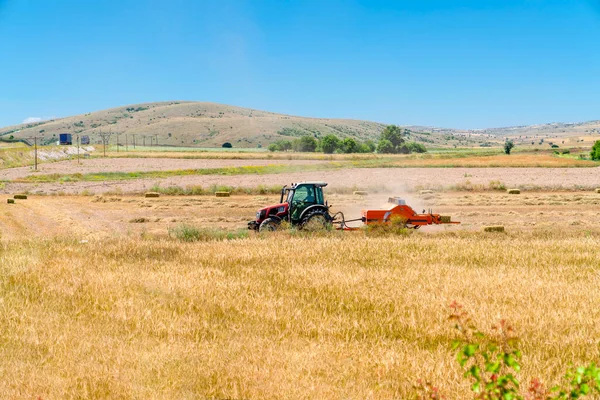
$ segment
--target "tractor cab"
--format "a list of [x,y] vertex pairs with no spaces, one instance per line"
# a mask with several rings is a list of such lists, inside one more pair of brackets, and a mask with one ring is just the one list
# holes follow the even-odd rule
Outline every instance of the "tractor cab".
[[282,188],[281,199],[281,203],[285,201],[289,206],[289,214],[292,223],[298,222],[304,211],[309,207],[316,205],[320,205],[325,206],[325,203],[322,188],[328,184],[321,182],[318,183],[310,182],[305,183],[300,183],[287,187]]
[[256,215],[256,220],[248,222],[248,228],[255,230],[274,230],[283,220],[293,225],[304,225],[317,214],[323,220],[330,221],[328,206],[324,199],[323,188],[328,184],[324,182],[301,182],[288,186],[284,186],[281,191],[280,203],[278,204],[266,207],[258,211]]

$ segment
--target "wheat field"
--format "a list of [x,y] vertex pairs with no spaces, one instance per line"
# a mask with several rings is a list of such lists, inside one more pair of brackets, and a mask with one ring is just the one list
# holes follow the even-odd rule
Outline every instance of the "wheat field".
[[419,233],[403,236],[367,236],[363,233],[334,233],[311,237],[281,234],[226,241],[182,242],[165,236],[131,235],[84,242],[60,238],[5,241],[0,248],[0,388],[3,398],[155,398],[310,399],[367,398],[376,399],[411,398],[413,384],[420,378],[435,382],[450,399],[466,398],[469,389],[455,361],[449,344],[456,335],[447,319],[451,301],[463,303],[483,330],[504,318],[512,323],[520,337],[523,354],[522,382],[536,376],[550,384],[557,383],[570,363],[579,364],[598,359],[600,284],[598,247],[600,243],[599,233],[539,231],[527,233],[489,234],[474,232]]

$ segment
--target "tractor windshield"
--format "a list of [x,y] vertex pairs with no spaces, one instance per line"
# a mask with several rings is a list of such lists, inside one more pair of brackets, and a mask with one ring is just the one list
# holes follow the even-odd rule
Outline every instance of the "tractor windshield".
[[296,188],[294,193],[290,192],[288,196],[288,201],[299,202],[310,204],[324,204],[324,201],[322,191],[320,188],[313,185],[301,185]]

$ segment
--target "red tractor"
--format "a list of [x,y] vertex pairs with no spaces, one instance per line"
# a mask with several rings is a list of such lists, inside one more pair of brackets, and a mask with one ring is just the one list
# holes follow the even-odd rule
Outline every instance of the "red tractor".
[[275,231],[283,221],[305,230],[327,229],[336,224],[336,229],[345,230],[354,230],[359,228],[350,227],[345,224],[349,222],[361,221],[365,224],[387,224],[396,219],[401,220],[406,228],[417,229],[424,225],[441,224],[460,224],[451,220],[450,216],[443,216],[438,214],[426,213],[418,214],[399,197],[390,197],[387,204],[380,209],[374,210],[362,210],[362,217],[347,221],[341,211],[331,215],[329,211],[329,206],[323,197],[323,188],[328,184],[324,182],[300,182],[289,187],[283,186],[281,193],[280,203],[266,207],[258,211],[255,220],[248,223],[248,229],[263,231]]
[[279,204],[272,205],[259,210],[256,215],[256,220],[248,222],[248,229],[263,231],[272,231],[277,229],[281,222],[286,221],[292,225],[298,226],[302,229],[315,228],[326,228],[332,224],[333,219],[329,212],[329,207],[327,203],[324,199],[323,188],[328,184],[324,182],[300,182],[302,183],[292,184],[290,187],[284,186],[281,191],[281,195]]

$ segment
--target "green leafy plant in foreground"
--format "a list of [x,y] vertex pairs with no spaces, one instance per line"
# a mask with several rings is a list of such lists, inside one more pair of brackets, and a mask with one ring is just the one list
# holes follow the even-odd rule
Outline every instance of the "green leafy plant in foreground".
[[[449,320],[454,321],[454,326],[460,333],[460,337],[452,342],[452,348],[456,353],[456,357],[459,364],[464,370],[464,377],[470,380],[474,399],[481,400],[559,400],[576,399],[591,395],[600,395],[600,368],[594,363],[584,366],[569,369],[564,378],[565,382],[564,387],[556,386],[550,389],[545,386],[539,378],[532,379],[526,389],[524,394],[518,378],[521,367],[521,352],[518,348],[518,339],[512,327],[504,320],[492,328],[494,332],[491,336],[480,331],[460,304],[453,302],[450,306],[452,311]],[[415,387],[417,400],[428,399],[441,399],[445,398],[438,388],[429,382],[419,381]]]

